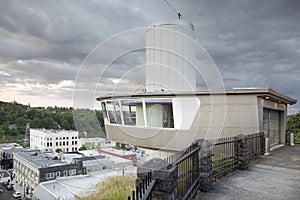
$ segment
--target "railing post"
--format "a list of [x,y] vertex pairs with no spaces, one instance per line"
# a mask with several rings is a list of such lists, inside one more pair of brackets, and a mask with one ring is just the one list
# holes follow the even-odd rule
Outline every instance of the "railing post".
[[269,134],[266,134],[266,131],[264,131],[265,135],[265,154],[263,155],[268,156],[270,156],[271,155],[270,150],[270,141]]
[[170,164],[166,161],[159,158],[155,158],[148,161],[147,161],[140,166],[138,166],[137,173],[137,174],[139,178],[143,177],[150,171],[152,171],[152,179],[157,181],[151,193],[152,199],[157,200],[162,199],[171,200],[175,200],[176,196],[176,192],[178,181],[178,173],[177,166],[175,165]]
[[242,170],[248,169],[249,163],[248,149],[247,142],[247,136],[246,136],[242,134],[238,136],[238,153],[239,163],[240,161],[239,169],[243,169]]
[[290,134],[290,146],[295,146],[295,141],[294,134],[292,131]]
[[204,140],[200,140],[199,143],[201,145],[200,154],[199,164],[200,180],[200,190],[206,192],[212,189],[212,159],[211,146],[211,142],[207,140],[203,139]]

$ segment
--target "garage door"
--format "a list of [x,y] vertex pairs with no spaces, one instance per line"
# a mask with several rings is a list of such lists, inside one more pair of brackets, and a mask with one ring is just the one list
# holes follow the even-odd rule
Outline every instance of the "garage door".
[[269,134],[270,140],[270,144],[273,145],[278,144],[280,143],[281,121],[281,111],[270,109],[264,108],[263,115],[263,127]]

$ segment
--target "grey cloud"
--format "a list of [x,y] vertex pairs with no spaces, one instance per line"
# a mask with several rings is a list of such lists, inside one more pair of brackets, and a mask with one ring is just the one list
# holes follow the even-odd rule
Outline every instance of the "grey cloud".
[[[64,80],[75,80],[76,74],[81,76],[76,78],[78,89],[85,89],[95,93],[95,86],[98,93],[116,90],[111,78],[123,78],[126,83],[118,85],[117,91],[130,90],[142,86],[144,81],[144,70],[139,66],[145,62],[145,56],[143,52],[132,52],[123,56],[120,54],[139,43],[142,47],[145,42],[145,35],[142,31],[137,35],[126,35],[110,42],[110,47],[99,56],[96,49],[95,54],[89,57],[91,50],[106,39],[123,31],[150,25],[152,21],[174,19],[178,16],[162,0],[155,0],[150,2],[134,0],[126,1],[85,1],[75,0],[65,1],[61,0],[57,1],[18,1],[2,0],[0,4],[0,86],[3,87],[10,83],[18,83],[25,78],[42,85],[53,84],[58,84]],[[230,0],[221,1],[213,0],[193,0],[182,2],[181,11],[184,19],[193,23],[195,27],[195,38],[208,52],[220,70],[226,88],[239,87],[271,87],[300,100],[300,95],[298,91],[299,81],[300,49],[300,27],[299,18],[300,2],[296,0],[254,0],[250,1]],[[108,62],[113,57],[115,58],[104,74],[98,74]],[[89,59],[85,69],[79,67],[87,55]],[[180,6],[179,1],[170,0],[171,4],[178,10]],[[59,96],[59,91],[49,89],[49,93]],[[43,91],[36,90],[29,95],[37,95]],[[198,79],[197,83],[202,86],[203,82]],[[62,93],[71,94],[62,89]],[[293,109],[300,109],[297,104]],[[21,65],[18,60],[25,62]],[[92,83],[94,88],[89,87]]]

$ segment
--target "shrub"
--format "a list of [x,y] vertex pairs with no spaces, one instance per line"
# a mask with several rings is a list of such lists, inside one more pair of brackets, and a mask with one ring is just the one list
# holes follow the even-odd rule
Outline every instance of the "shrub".
[[82,200],[122,200],[127,199],[130,194],[132,194],[132,192],[135,188],[135,183],[136,177],[134,176],[113,176],[115,177],[110,177],[105,180],[97,185],[99,189],[94,193],[88,196],[82,197],[78,199]]

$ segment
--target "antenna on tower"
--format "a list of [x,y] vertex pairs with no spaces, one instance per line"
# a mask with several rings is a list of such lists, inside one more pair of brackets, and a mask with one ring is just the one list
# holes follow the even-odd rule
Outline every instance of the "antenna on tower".
[[179,20],[180,20],[182,15],[181,14],[179,11],[178,16]]

